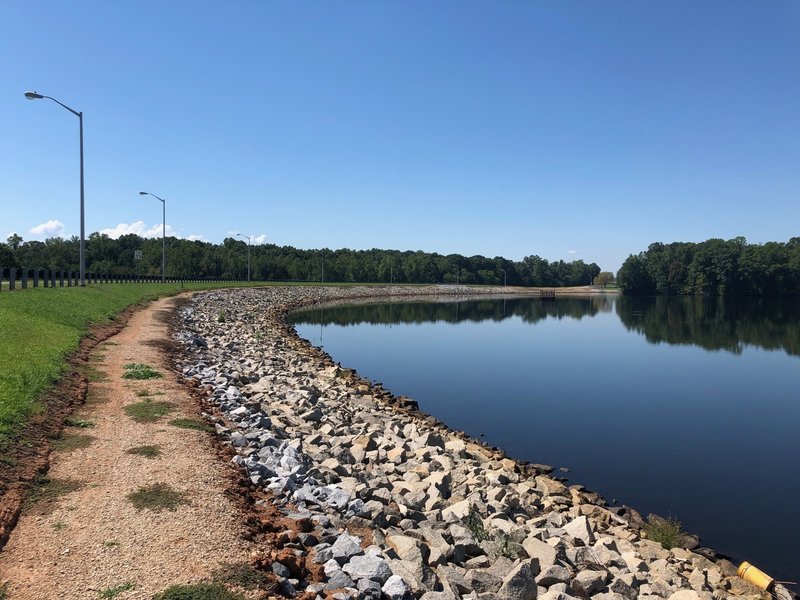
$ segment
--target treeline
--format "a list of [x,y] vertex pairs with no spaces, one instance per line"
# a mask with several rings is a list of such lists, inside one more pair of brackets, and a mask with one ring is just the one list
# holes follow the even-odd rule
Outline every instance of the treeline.
[[764,295],[787,296],[800,294],[800,237],[791,238],[788,242],[771,242],[763,244],[748,244],[742,236],[731,240],[713,239],[698,243],[654,243],[644,252],[629,256],[617,273],[617,282],[625,294],[660,294],[675,295],[684,294],[707,295]]
[[[580,260],[550,262],[537,256],[529,256],[520,261],[511,261],[501,257],[446,255],[419,251],[369,250],[303,250],[292,247],[267,244],[251,246],[251,279],[258,281],[321,281],[332,282],[449,283],[502,285],[505,279],[509,285],[534,286],[566,286],[589,285],[600,272],[598,265]],[[238,279],[246,278],[248,249],[246,241],[228,237],[220,244],[169,237],[166,241],[167,273],[168,277]],[[112,239],[104,234],[92,233],[86,242],[86,267],[88,271],[111,275],[157,275],[161,274],[162,244],[161,239],[150,239],[131,234]],[[51,238],[44,241],[24,241],[16,234],[9,237],[6,244],[0,244],[0,266],[78,270],[78,239]],[[142,250],[142,260],[135,260],[135,250]]]

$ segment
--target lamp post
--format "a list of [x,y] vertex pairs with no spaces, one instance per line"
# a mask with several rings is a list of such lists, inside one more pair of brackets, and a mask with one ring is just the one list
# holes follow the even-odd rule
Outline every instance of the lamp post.
[[166,265],[166,258],[165,235],[165,200],[151,193],[143,191],[139,191],[139,195],[149,195],[157,199],[162,202],[162,283],[165,283]]
[[501,268],[502,269],[498,269],[504,273],[504,287],[506,287],[507,283],[507,275],[506,270]]
[[52,97],[40,94],[34,91],[29,91],[24,94],[26,98],[30,100],[41,99],[50,99],[64,108],[79,118],[80,138],[80,234],[79,257],[80,286],[85,286],[85,230],[84,207],[84,163],[83,140],[83,113],[75,110],[71,108]]
[[236,235],[248,239],[248,251],[247,274],[247,280],[249,283],[251,279],[251,275],[250,264],[251,266],[250,257],[250,251],[251,237],[243,234],[237,233]]

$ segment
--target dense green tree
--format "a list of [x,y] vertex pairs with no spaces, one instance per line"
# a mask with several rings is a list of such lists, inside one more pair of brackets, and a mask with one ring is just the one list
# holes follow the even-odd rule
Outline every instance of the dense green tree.
[[618,282],[624,293],[633,294],[757,295],[800,295],[800,241],[793,237],[788,243],[774,242],[763,244],[748,244],[742,236],[730,240],[712,239],[699,243],[651,244],[645,252],[629,256],[618,272]]

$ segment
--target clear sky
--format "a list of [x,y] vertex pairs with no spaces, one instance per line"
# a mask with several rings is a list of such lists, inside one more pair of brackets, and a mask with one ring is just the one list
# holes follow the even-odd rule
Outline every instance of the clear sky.
[[27,101],[22,93],[33,89],[85,112],[86,231],[160,233],[161,204],[137,193],[144,189],[167,199],[167,225],[173,234],[218,242],[235,231],[302,248],[391,248],[520,258],[534,253],[550,260],[580,258],[615,271],[628,254],[645,249],[649,243],[743,236],[754,243],[800,236],[800,4],[797,0],[621,1],[281,1],[0,1],[0,236],[16,231],[26,240],[79,233],[78,119],[48,100]]

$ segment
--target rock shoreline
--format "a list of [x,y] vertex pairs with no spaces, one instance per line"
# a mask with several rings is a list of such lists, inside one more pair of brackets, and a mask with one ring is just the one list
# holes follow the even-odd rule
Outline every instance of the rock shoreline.
[[[634,510],[608,507],[600,495],[550,476],[551,467],[517,462],[417,411],[415,401],[396,396],[334,363],[328,355],[299,338],[284,319],[286,313],[315,304],[373,298],[496,294],[503,289],[433,286],[426,288],[351,287],[347,288],[293,287],[210,292],[197,295],[179,313],[181,326],[175,335],[187,350],[180,364],[184,376],[206,389],[217,433],[237,452],[233,461],[245,470],[251,484],[270,492],[273,501],[298,527],[285,538],[294,558],[271,563],[284,595],[311,598],[412,600],[515,600],[589,598],[600,600],[678,600],[770,597],[737,578],[734,565],[707,552],[665,548],[643,537],[640,516]],[[323,575],[321,584],[297,565],[318,566]]]

